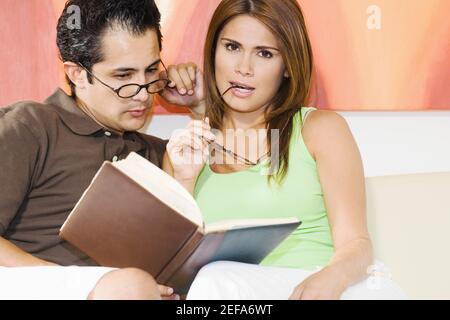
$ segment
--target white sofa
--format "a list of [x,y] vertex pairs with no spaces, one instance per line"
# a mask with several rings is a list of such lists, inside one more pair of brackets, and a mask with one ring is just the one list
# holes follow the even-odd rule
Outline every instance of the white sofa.
[[[447,247],[450,243],[450,111],[429,112],[340,112],[346,119],[361,151],[366,176],[368,224],[375,250],[376,258],[384,262],[391,272],[394,279],[412,299],[450,299],[450,251]],[[161,137],[168,138],[174,129],[184,127],[189,120],[187,116],[154,116],[145,131]]]
[[383,261],[390,270],[394,280],[405,290],[409,297],[416,299],[450,299],[450,255],[449,251],[450,239],[450,170],[449,172],[410,174],[392,176],[370,177],[366,179],[367,207],[368,224],[375,251],[376,259]]

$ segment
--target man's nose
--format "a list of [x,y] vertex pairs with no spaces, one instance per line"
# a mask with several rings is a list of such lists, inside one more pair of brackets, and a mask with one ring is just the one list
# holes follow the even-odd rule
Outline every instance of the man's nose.
[[135,100],[143,102],[147,101],[149,99],[149,95],[150,95],[145,87],[141,87],[141,88],[138,94],[132,98]]

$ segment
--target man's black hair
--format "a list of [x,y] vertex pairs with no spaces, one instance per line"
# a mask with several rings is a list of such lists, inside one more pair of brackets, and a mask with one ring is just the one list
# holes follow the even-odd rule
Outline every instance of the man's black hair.
[[[162,49],[162,37],[160,27],[161,16],[154,0],[68,0],[58,21],[57,30],[57,45],[59,49],[60,57],[63,62],[70,61],[82,65],[91,71],[94,64],[103,61],[102,44],[102,36],[112,27],[120,27],[136,36],[143,35],[147,30],[152,29],[156,31],[160,50]],[[72,96],[75,96],[75,85],[65,76],[71,87]],[[76,15],[78,12],[80,20],[77,26]],[[88,79],[91,84],[93,79],[88,73]]]

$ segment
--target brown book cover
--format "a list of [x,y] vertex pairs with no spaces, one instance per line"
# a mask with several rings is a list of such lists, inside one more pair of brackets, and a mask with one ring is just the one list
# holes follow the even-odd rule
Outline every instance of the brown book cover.
[[296,219],[274,219],[230,221],[208,226],[204,226],[200,210],[192,197],[177,181],[145,159],[132,152],[127,159],[113,163],[105,162],[102,166],[60,230],[60,236],[87,254],[101,265],[115,267],[136,267],[147,271],[160,283],[174,287],[181,294],[186,293],[198,270],[209,262],[223,260],[258,263],[296,228],[301,223]]

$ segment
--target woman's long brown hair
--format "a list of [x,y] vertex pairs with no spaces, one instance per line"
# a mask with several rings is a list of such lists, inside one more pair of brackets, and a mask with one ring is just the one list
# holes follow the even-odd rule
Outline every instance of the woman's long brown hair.
[[289,78],[284,78],[277,93],[267,108],[265,115],[269,156],[272,156],[271,143],[271,129],[279,129],[279,168],[275,175],[275,179],[278,183],[282,182],[287,173],[289,165],[289,144],[293,129],[292,118],[306,103],[311,81],[313,62],[311,46],[302,12],[296,0],[223,0],[219,5],[214,14],[210,23],[205,45],[204,52],[205,99],[207,107],[207,113],[212,128],[222,129],[222,122],[226,108],[226,104],[217,89],[215,73],[215,57],[218,38],[225,25],[238,15],[248,15],[257,19],[265,25],[273,34],[279,43],[279,47]]

